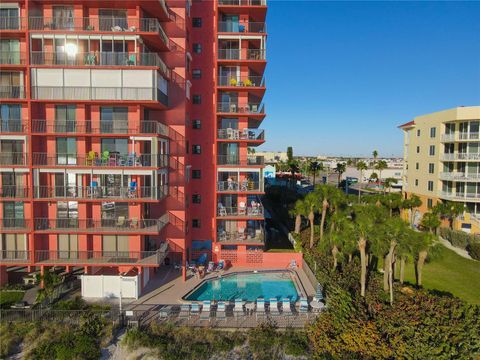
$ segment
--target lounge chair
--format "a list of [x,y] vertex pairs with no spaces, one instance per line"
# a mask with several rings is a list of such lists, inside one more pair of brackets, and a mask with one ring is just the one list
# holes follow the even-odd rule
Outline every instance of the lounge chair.
[[210,322],[211,310],[211,301],[209,300],[207,300],[203,302],[202,312],[200,314],[200,319],[203,320],[209,320]]
[[320,284],[317,285],[316,294],[314,298],[315,301],[319,302],[324,300],[323,295],[322,288]]
[[256,301],[256,314],[257,320],[259,316],[265,316],[265,300],[262,298],[258,298]]
[[291,302],[289,298],[283,298],[282,303],[282,310],[284,315],[287,316],[292,315]]
[[235,303],[233,311],[234,311],[235,316],[239,316],[244,315],[244,303],[242,299],[235,299]]
[[300,297],[300,302],[299,313],[304,314],[308,314],[309,307],[308,300],[306,297],[302,297],[301,299]]
[[225,261],[223,260],[219,260],[219,262],[217,266],[217,270],[223,270],[225,267]]
[[178,317],[180,319],[189,319],[190,317],[190,305],[188,304],[182,304],[180,308],[180,311]]
[[207,273],[213,272],[215,269],[215,265],[213,261],[210,261],[208,264],[207,271],[206,269]]
[[216,318],[220,320],[225,320],[226,318],[226,306],[225,302],[221,301],[217,303]]
[[200,304],[196,303],[192,303],[190,311],[190,315],[193,316],[199,315],[200,314],[201,306]]
[[278,305],[278,301],[277,298],[271,298],[270,301],[270,305],[269,310],[271,315],[279,315],[280,313]]

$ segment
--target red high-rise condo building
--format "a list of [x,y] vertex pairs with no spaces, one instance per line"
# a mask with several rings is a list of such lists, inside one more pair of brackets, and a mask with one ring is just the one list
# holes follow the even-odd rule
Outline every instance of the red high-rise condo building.
[[215,261],[222,259],[235,265],[274,266],[275,260],[264,253],[264,211],[259,197],[263,192],[263,159],[250,150],[264,142],[264,133],[259,127],[266,114],[262,101],[265,91],[264,72],[266,64],[266,0],[166,1],[162,0],[92,1],[25,0],[0,4],[0,117],[0,272],[1,284],[54,268],[69,273],[82,273],[82,292],[87,296],[103,296],[117,291],[119,280],[136,297],[152,276],[165,264],[182,268],[184,278],[186,264],[200,257]]

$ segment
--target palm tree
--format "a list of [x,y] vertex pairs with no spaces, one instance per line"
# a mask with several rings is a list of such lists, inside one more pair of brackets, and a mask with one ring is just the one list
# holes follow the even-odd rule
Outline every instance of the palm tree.
[[443,219],[448,219],[450,228],[453,229],[453,225],[454,221],[459,215],[463,214],[465,207],[463,203],[454,202],[450,201],[445,201],[440,203],[439,203],[434,207],[433,211],[438,214]]
[[346,163],[343,163],[339,162],[336,164],[336,168],[333,170],[338,173],[338,185],[340,184],[341,180],[342,173],[343,174],[346,170]]
[[289,171],[291,174],[291,179],[292,187],[294,186],[296,182],[295,179],[296,179],[295,174],[299,172],[299,169],[298,162],[294,160],[290,160],[288,163],[288,167]]
[[360,189],[361,185],[360,185],[363,180],[363,175],[364,171],[368,169],[368,168],[367,164],[364,161],[360,160],[362,161],[358,161],[356,165],[356,169],[360,172],[360,177],[358,193],[358,199],[360,203],[361,194],[361,190]]
[[422,286],[422,281],[423,269],[425,261],[428,255],[429,249],[432,245],[434,241],[435,237],[434,235],[430,233],[420,232],[416,232],[416,240],[414,246],[414,250],[416,255],[415,257],[416,261],[415,266],[416,280],[417,286]]
[[397,184],[398,182],[398,180],[394,178],[390,177],[389,177],[385,179],[384,184],[384,195],[386,190],[390,193],[392,185]]
[[423,215],[421,221],[421,226],[429,230],[430,233],[436,233],[436,229],[440,226],[441,222],[441,221],[438,216],[438,214],[432,212],[428,212],[424,214]]
[[310,225],[310,243],[309,241],[310,248],[313,248],[314,244],[314,225],[315,213],[315,209],[317,206],[317,199],[314,193],[310,193],[305,197],[303,207],[304,205],[304,210],[308,213],[308,217]]
[[309,170],[312,174],[313,172],[313,184],[315,187],[316,181],[316,176],[317,172],[323,170],[323,164],[317,161],[313,161],[309,163]]
[[376,150],[375,149],[372,153],[374,159],[374,163],[375,165],[378,155],[378,151]]
[[295,231],[294,229],[295,234],[299,234],[301,230],[302,217],[308,217],[308,215],[309,209],[307,209],[306,204],[303,200],[299,199],[300,200],[297,200],[295,204],[294,209],[292,209],[292,215],[295,216]]
[[402,204],[402,198],[400,193],[388,193],[390,194],[381,197],[381,200],[382,204],[388,208],[390,217],[394,216],[393,215],[393,211],[394,209],[398,209]]
[[330,205],[329,203],[330,197],[332,193],[332,187],[327,185],[320,185],[315,188],[315,189],[314,193],[318,200],[318,201],[321,205],[322,211],[321,215],[320,232],[320,241],[324,240],[323,239],[324,230],[325,222],[327,211]]
[[422,201],[421,200],[417,195],[413,194],[412,194],[410,198],[403,200],[402,204],[402,208],[404,209],[408,209],[411,211],[410,218],[410,222],[412,229],[414,226],[414,222],[416,213],[416,209],[422,205]]
[[385,160],[381,160],[376,163],[375,168],[379,173],[379,178],[381,181],[382,177],[382,171],[388,168],[388,165],[386,161]]

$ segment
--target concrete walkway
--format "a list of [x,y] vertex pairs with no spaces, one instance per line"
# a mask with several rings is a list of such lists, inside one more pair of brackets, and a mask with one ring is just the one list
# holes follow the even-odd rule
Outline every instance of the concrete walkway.
[[444,246],[449,249],[453,251],[460,256],[467,259],[476,261],[470,256],[466,250],[453,246],[450,242],[443,238],[439,236],[439,242]]

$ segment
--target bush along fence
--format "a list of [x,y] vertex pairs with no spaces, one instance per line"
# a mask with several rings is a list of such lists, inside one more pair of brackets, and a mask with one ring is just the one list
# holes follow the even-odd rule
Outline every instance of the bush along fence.
[[480,235],[476,234],[469,234],[462,231],[457,230],[453,230],[449,228],[440,228],[440,235],[454,246],[468,251],[469,254],[473,259],[480,260]]

